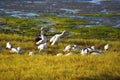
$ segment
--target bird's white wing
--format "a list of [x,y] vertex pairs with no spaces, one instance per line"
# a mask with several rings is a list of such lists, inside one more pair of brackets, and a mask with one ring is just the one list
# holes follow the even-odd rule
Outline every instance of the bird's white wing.
[[68,45],[68,47],[67,45],[63,51],[65,51],[63,52],[70,51],[71,47],[72,49],[71,45]]
[[37,45],[41,44],[43,41],[44,40],[38,40],[40,41],[36,42]]
[[50,43],[51,43],[55,40],[56,36],[55,34],[51,39],[50,37]]
[[47,44],[45,42],[44,44],[40,44],[38,47],[38,49],[43,49],[47,48]]

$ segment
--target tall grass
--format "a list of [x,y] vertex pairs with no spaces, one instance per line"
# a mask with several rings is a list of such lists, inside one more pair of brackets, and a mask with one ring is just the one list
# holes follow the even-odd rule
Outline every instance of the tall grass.
[[[35,56],[21,55],[13,54],[15,55],[4,55],[0,54],[0,63],[2,64],[0,67],[0,73],[1,71],[0,79],[10,79],[17,80],[15,79],[22,80],[20,79],[24,80],[28,79],[33,80],[34,79],[40,80],[38,79],[47,80],[78,80],[87,79],[87,80],[91,79],[100,80],[100,79],[105,80],[118,80],[120,77],[120,73],[119,67],[120,63],[117,63],[120,61],[119,57],[119,53],[106,53],[105,55],[97,56],[82,56],[79,54],[80,55],[68,56],[61,56],[61,57],[46,55],[48,56],[43,56],[36,54]],[[115,54],[117,55],[114,55]]]

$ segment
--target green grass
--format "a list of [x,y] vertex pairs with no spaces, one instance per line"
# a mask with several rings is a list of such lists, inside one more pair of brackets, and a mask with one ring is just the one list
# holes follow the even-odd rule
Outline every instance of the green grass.
[[[15,32],[21,34],[26,35],[30,35],[35,36],[34,33],[35,35],[36,31],[38,31],[40,27],[38,25],[42,24],[46,24],[47,23],[39,20],[36,20],[31,18],[31,19],[20,18],[6,17],[4,18],[0,18],[0,19],[2,22],[1,21],[0,25],[7,25],[5,27],[9,29],[5,30],[7,29],[3,30],[0,30],[2,32],[10,33],[8,32],[13,33],[15,33],[14,29],[17,29],[20,30]],[[35,27],[37,28],[34,28]]]
[[41,16],[48,18],[46,19],[54,20],[54,25],[55,27],[59,27],[59,29],[62,25],[62,29],[64,27],[69,27],[69,28],[77,25],[81,25],[88,24],[90,22],[80,20],[75,18],[71,18],[63,17],[59,17],[55,15],[43,15]]
[[79,14],[79,15],[84,16],[88,16],[101,17],[120,17],[120,14]]
[[[4,25],[11,28],[15,28],[20,29],[20,32],[15,32],[11,30],[4,30],[0,29],[0,45],[4,48],[0,52],[0,80],[119,80],[120,78],[120,68],[119,70],[120,62],[120,57],[119,59],[120,53],[120,48],[119,50],[120,44],[120,29],[118,28],[114,28],[107,26],[101,26],[84,28],[71,27],[74,25],[78,25],[82,22],[77,20],[66,18],[59,18],[55,16],[50,16],[46,15],[48,16],[42,16],[49,20],[51,20],[55,21],[54,25],[52,26],[46,26],[46,33],[48,40],[49,40],[51,36],[55,34],[51,32],[47,32],[48,29],[51,28],[58,30],[56,33],[60,33],[64,30],[68,30],[71,34],[71,36],[63,38],[59,44],[54,46],[50,46],[50,45],[47,41],[48,47],[45,52],[44,52],[40,54],[36,48],[34,44],[34,40],[37,34],[38,36],[39,32],[40,27],[39,27],[35,25],[46,23],[37,21],[33,19],[27,20],[29,19],[21,19],[8,17],[7,19],[7,23],[5,22],[6,18],[1,18],[0,20],[4,21],[0,24],[0,26]],[[72,56],[58,56],[60,57],[54,56],[58,53],[62,53],[62,51],[66,45],[73,44],[77,44],[82,50],[82,48],[94,45],[97,49],[103,50],[103,46],[107,43],[111,44],[109,50],[105,52],[105,54],[98,56],[89,55],[83,56],[79,53],[81,52],[76,52],[76,54]],[[23,53],[22,55],[11,53],[7,49],[6,51],[5,46],[7,41],[12,41],[14,47],[18,47],[19,46],[23,49]],[[29,51],[34,51],[35,55],[34,56],[30,56],[28,55]],[[55,24],[59,22],[59,25]],[[19,33],[22,32],[24,33]]]

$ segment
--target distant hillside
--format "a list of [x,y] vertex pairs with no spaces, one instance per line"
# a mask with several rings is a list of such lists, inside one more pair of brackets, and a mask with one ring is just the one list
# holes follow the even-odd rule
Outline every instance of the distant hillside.
[[88,13],[86,14],[91,13],[100,13],[104,14],[102,13],[106,14],[113,13],[117,14],[115,13],[120,13],[120,0],[0,0],[0,8],[9,9],[20,10],[24,10],[37,12],[44,13],[51,13],[62,14],[60,13],[64,14],[62,13],[67,14],[73,14]]

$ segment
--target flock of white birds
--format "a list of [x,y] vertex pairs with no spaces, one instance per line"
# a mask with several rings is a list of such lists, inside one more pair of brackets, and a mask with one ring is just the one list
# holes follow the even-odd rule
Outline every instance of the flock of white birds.
[[[104,52],[103,50],[99,50],[95,49],[95,46],[92,46],[81,49],[77,46],[79,45],[68,45],[64,48],[63,52],[65,53],[65,56],[72,55],[75,53],[72,51],[81,51],[79,52],[83,55],[91,54],[94,55],[98,55],[102,54],[106,51],[108,50],[109,46],[109,44],[105,44],[103,48],[104,48]],[[40,34],[36,39],[35,43],[39,51],[39,53],[40,53],[46,50],[47,48],[47,42],[46,44],[47,40],[47,39],[45,35],[44,34],[45,28],[43,27],[41,27],[41,33]],[[50,42],[49,40],[51,46],[56,45],[54,44],[58,44],[58,43],[62,38],[63,37],[70,34],[69,33],[68,31],[64,31],[60,34],[56,34],[52,37],[50,38]],[[21,47],[14,48],[11,42],[7,42],[6,44],[6,48],[10,50],[11,53],[16,53],[20,54],[24,51],[21,49]],[[32,51],[28,53],[30,54],[28,55],[32,55],[36,54]],[[63,55],[63,53],[59,53],[55,56],[59,56]],[[0,45],[0,50],[1,52],[2,48]]]
[[[95,46],[91,46],[86,48],[81,49],[76,45],[70,45],[66,46],[64,50],[62,50],[66,53],[65,56],[72,55],[75,53],[72,51],[81,51],[79,52],[83,55],[89,55],[87,54],[96,55],[100,55],[105,53],[103,52],[108,50],[109,46],[109,44],[105,44],[107,45],[104,45],[104,51],[101,50],[95,49]],[[62,53],[58,53],[57,56],[59,56],[64,55]]]

